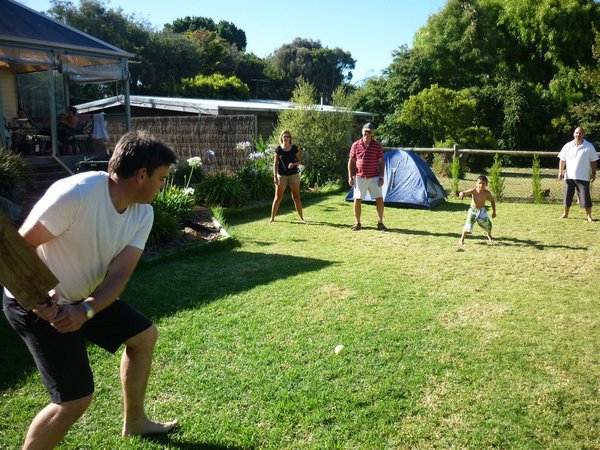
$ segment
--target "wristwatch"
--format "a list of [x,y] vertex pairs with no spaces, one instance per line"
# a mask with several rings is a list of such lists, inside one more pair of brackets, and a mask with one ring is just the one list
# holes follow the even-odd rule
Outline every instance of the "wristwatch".
[[86,316],[88,320],[92,319],[94,317],[95,313],[95,312],[91,305],[87,302],[83,302],[82,305],[85,311]]

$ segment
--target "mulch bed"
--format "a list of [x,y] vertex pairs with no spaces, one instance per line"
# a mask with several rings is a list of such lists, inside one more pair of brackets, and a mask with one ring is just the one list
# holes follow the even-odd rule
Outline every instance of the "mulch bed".
[[184,227],[173,240],[165,243],[154,245],[147,245],[142,256],[142,260],[153,260],[160,256],[186,247],[199,242],[210,242],[218,239],[220,235],[219,231],[214,224],[210,209],[200,206],[196,206],[193,211],[193,215],[191,219],[186,222]]

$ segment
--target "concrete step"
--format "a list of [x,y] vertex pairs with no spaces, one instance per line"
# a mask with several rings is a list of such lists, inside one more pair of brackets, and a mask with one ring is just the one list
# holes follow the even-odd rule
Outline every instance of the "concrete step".
[[52,157],[38,156],[39,157],[25,158],[32,170],[31,177],[33,187],[25,196],[21,203],[24,215],[28,214],[31,209],[34,205],[44,194],[50,185],[60,179],[70,176],[70,173]]
[[60,157],[61,162],[70,169],[68,170],[50,155],[37,155],[33,156],[27,156],[25,160],[32,170],[31,177],[34,187],[26,195],[21,205],[26,216],[35,204],[44,194],[48,187],[58,180],[69,176],[73,173],[77,173],[77,166],[80,161],[94,159],[102,160],[105,162],[97,164],[91,161],[85,166],[85,170],[107,170],[106,155],[86,155],[86,157],[79,155],[64,155]]

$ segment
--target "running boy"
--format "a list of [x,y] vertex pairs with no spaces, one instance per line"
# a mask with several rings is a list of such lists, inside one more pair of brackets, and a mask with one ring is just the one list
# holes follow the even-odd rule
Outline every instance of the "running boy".
[[492,218],[496,218],[496,208],[494,196],[487,188],[488,180],[486,176],[482,175],[477,178],[476,187],[459,193],[459,197],[461,200],[470,195],[472,196],[471,204],[467,215],[467,219],[460,239],[458,244],[463,245],[466,235],[472,233],[475,221],[484,229],[487,235],[489,243],[494,243],[491,233],[492,229],[492,223],[486,211],[485,204],[488,199],[492,208]]

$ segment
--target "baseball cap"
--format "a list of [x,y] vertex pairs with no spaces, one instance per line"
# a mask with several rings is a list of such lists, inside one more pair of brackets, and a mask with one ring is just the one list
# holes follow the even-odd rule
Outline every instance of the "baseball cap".
[[374,129],[374,125],[373,127],[372,123],[365,123],[362,128],[362,130],[364,130],[373,131]]

